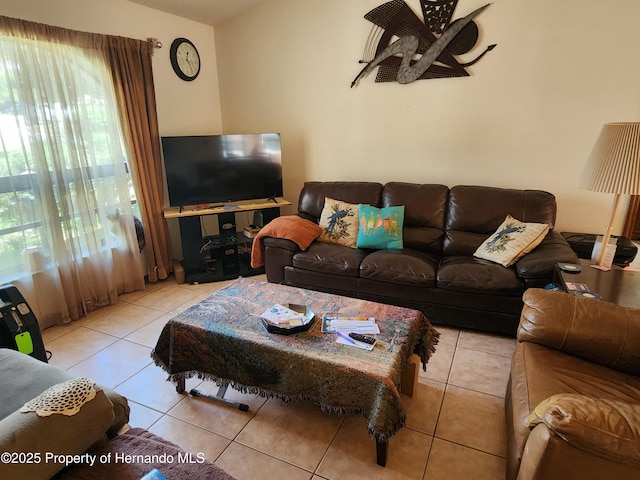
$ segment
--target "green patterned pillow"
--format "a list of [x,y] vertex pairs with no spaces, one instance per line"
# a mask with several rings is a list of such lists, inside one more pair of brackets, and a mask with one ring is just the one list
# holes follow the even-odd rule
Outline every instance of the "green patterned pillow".
[[488,260],[502,265],[506,267],[510,266],[523,256],[531,251],[542,242],[549,230],[549,225],[537,223],[523,223],[509,215],[507,215],[506,219],[490,237],[481,244],[474,254],[475,257]]
[[356,243],[358,232],[358,205],[344,202],[326,197],[319,223],[323,230],[318,240],[322,242],[339,244],[353,248],[356,248]]
[[377,208],[369,205],[359,204],[360,226],[357,239],[357,247],[362,248],[385,249],[403,249],[403,243],[404,206]]

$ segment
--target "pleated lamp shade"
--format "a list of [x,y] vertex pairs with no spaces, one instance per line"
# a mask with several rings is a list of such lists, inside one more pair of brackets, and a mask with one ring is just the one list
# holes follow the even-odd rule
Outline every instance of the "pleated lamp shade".
[[604,125],[590,156],[583,174],[581,187],[590,191],[619,194],[640,195],[640,123],[626,122],[628,123],[608,123]]

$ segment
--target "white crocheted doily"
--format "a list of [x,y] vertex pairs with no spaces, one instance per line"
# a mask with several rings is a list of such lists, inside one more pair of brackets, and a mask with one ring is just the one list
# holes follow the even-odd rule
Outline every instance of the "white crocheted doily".
[[42,393],[25,404],[20,410],[22,413],[31,412],[36,412],[37,416],[44,417],[54,414],[62,414],[67,416],[71,416],[77,413],[84,404],[93,399],[96,395],[96,391],[94,387],[94,382],[85,378],[79,377],[55,385],[46,390]]

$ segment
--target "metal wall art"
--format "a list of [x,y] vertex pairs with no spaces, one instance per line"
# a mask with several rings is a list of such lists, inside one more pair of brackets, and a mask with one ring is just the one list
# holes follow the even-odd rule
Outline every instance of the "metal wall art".
[[458,0],[420,0],[424,21],[420,19],[403,0],[393,0],[383,4],[367,13],[364,18],[374,24],[367,40],[361,62],[367,64],[352,82],[351,87],[357,85],[358,81],[375,68],[379,67],[375,82],[396,82],[406,84],[421,79],[445,78],[469,76],[465,68],[474,64],[497,45],[491,45],[469,63],[459,63],[454,56],[465,54],[473,49],[478,39],[479,30],[474,18],[487,8],[490,3],[457,20],[451,21]]

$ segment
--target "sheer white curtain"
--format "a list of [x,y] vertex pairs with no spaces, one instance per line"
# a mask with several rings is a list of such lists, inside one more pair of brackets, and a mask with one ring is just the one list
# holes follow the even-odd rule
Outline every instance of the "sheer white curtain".
[[64,39],[40,38],[31,32],[0,23],[0,283],[12,283],[20,289],[37,315],[41,328],[70,321],[98,307],[115,302],[120,293],[144,288],[144,277],[132,213],[133,188],[127,165],[128,155],[118,118],[110,74],[99,50]]

